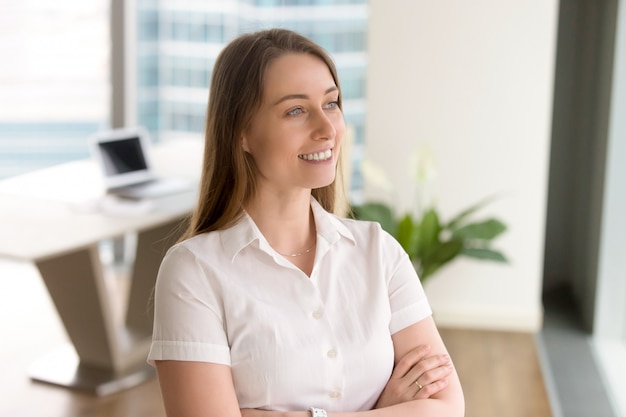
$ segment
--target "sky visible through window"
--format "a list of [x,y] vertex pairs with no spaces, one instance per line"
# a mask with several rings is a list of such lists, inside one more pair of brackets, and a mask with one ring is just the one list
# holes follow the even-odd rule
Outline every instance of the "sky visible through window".
[[85,137],[95,130],[108,125],[110,100],[108,0],[0,0],[0,124],[0,179],[55,164],[88,156]]
[[108,117],[109,92],[108,79],[109,44],[108,37],[108,1],[102,0],[10,0],[0,1],[0,53],[3,58],[0,67],[0,120],[4,122],[30,121],[87,120],[99,119]]

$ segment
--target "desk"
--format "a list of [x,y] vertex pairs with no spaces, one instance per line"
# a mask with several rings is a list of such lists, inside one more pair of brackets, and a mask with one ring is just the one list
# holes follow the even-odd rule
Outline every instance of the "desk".
[[[53,353],[33,364],[30,377],[35,380],[88,391],[97,395],[107,395],[140,383],[154,376],[154,370],[146,364],[152,330],[152,321],[149,301],[160,262],[166,250],[176,238],[180,222],[188,215],[196,201],[196,185],[189,191],[149,201],[151,207],[138,212],[105,212],[96,204],[104,197],[104,187],[96,164],[89,159],[61,165],[0,181],[0,256],[31,262],[38,268],[73,345]],[[121,320],[114,312],[115,303],[106,285],[99,247],[101,241],[120,237],[130,233],[137,233],[137,243],[125,316]],[[182,140],[153,147],[152,159],[158,174],[188,179],[196,184],[201,170],[202,146],[201,142]]]

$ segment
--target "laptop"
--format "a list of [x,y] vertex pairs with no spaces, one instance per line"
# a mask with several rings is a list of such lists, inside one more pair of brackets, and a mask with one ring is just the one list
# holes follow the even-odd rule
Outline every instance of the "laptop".
[[150,140],[148,131],[141,127],[133,127],[100,131],[89,137],[89,144],[92,155],[98,164],[102,174],[107,193],[120,197],[134,199],[155,198],[191,190],[191,182],[182,179],[158,177],[154,172],[150,158]]

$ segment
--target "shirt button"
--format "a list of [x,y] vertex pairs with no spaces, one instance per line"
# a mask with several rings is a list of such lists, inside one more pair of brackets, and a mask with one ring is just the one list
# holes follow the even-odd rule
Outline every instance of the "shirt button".
[[337,351],[333,349],[327,352],[327,356],[330,358],[335,358],[337,355]]
[[341,397],[341,392],[337,391],[334,391],[329,394],[329,396],[332,398],[336,398],[334,399]]
[[323,315],[323,311],[321,310],[317,310],[311,315],[316,319],[320,319]]

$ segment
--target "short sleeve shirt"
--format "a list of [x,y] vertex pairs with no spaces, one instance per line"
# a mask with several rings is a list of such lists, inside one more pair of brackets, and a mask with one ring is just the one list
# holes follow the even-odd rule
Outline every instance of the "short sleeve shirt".
[[229,229],[202,234],[172,246],[163,260],[156,281],[154,331],[148,361],[169,360],[213,362],[230,366],[240,407],[285,411],[306,410],[312,405],[332,411],[359,411],[372,409],[393,370],[394,352],[390,335],[431,315],[431,310],[412,264],[400,245],[376,223],[340,218],[327,212],[312,198],[311,203],[317,230],[317,244],[313,269],[310,277],[273,250],[247,213],[239,223]]

